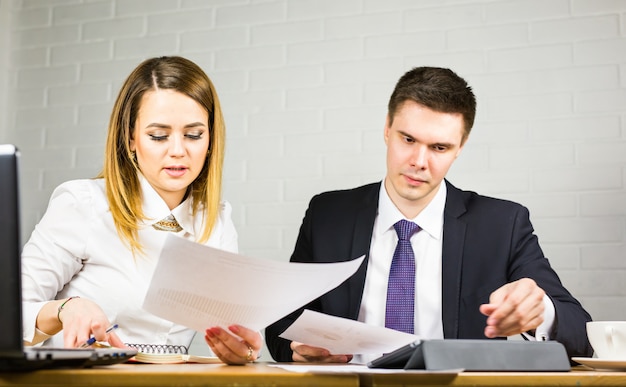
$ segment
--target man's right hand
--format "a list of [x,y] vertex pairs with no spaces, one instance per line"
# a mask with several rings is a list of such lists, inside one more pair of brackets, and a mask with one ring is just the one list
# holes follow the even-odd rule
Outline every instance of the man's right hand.
[[346,363],[352,360],[353,356],[352,354],[332,355],[327,349],[315,347],[292,341],[289,347],[292,349],[293,353],[292,357],[294,362],[311,362],[334,363]]

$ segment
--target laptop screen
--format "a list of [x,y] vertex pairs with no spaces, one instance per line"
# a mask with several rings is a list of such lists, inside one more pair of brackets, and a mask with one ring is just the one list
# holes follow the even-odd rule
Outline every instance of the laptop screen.
[[18,165],[19,151],[12,145],[0,144],[0,278],[0,327],[0,355],[4,357],[23,357],[21,291],[21,271],[20,258],[21,250],[18,175]]

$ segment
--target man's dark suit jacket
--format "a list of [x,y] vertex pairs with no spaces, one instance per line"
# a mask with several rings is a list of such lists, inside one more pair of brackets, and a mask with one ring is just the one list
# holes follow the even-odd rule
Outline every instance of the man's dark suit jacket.
[[[489,301],[490,293],[505,284],[526,277],[534,279],[552,300],[555,307],[556,317],[551,339],[563,343],[569,356],[592,356],[592,350],[586,336],[586,322],[592,319],[581,305],[564,287],[544,256],[536,237],[526,208],[513,202],[491,198],[458,189],[446,181],[447,195],[444,216],[442,258],[442,319],[445,338],[474,339],[485,339],[486,317],[480,313],[479,306]],[[378,206],[380,182],[348,190],[328,192],[317,195],[311,201],[302,224],[291,261],[313,263],[344,261],[365,255],[366,259],[354,275],[333,290],[266,328],[266,344],[275,361],[293,361],[289,341],[278,337],[306,309],[357,320],[363,292],[371,239]]]

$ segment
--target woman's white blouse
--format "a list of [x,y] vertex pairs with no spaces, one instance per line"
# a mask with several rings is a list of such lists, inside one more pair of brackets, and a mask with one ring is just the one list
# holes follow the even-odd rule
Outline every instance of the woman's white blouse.
[[[140,177],[144,202],[143,210],[148,220],[142,223],[138,236],[144,252],[135,256],[117,233],[105,194],[104,179],[69,181],[59,186],[52,194],[47,211],[33,232],[22,253],[23,318],[24,342],[35,344],[36,329],[36,318],[42,306],[50,300],[78,296],[92,300],[102,308],[112,323],[116,323],[120,326],[116,333],[126,343],[136,343],[189,345],[195,332],[186,328],[155,316],[142,309],[142,304],[161,250],[168,232],[154,229],[151,225],[172,213],[183,229],[176,235],[195,242],[202,231],[203,219],[201,215],[193,217],[190,197],[171,211],[146,180]],[[227,202],[223,202],[215,227],[206,245],[237,253],[237,234],[231,218],[232,208]],[[63,331],[44,342],[46,346],[63,347]],[[220,273],[207,273],[207,282],[212,276]]]

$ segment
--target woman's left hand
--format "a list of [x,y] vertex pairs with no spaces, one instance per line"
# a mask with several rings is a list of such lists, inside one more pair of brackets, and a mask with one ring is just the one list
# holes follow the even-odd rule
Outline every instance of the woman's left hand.
[[219,327],[211,327],[206,330],[205,340],[217,357],[225,363],[230,364],[244,364],[257,360],[262,346],[263,339],[259,332],[251,330],[239,325],[232,325],[228,327],[230,333]]

